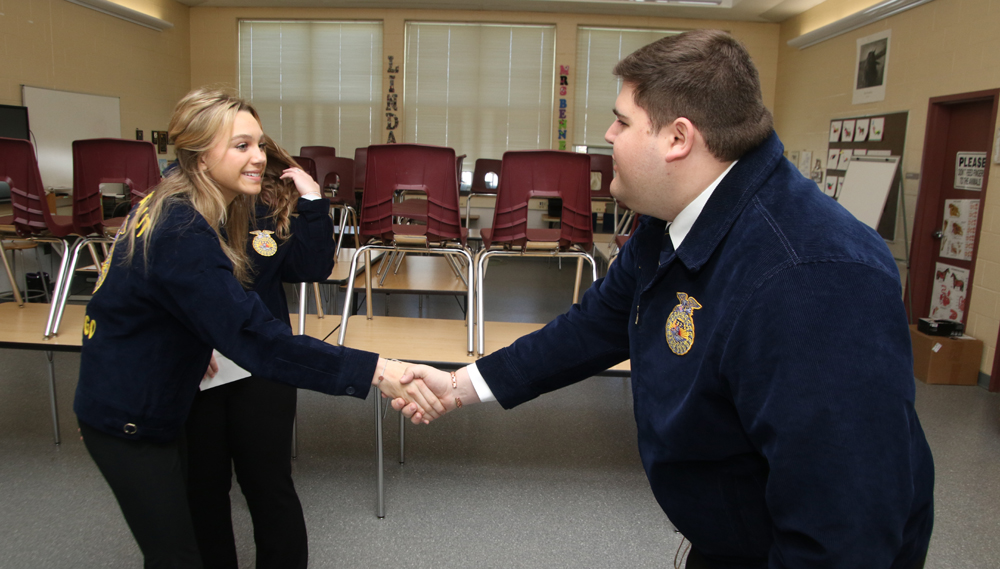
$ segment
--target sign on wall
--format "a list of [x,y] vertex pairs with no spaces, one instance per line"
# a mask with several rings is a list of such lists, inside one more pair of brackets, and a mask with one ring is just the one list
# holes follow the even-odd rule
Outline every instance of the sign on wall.
[[954,188],[957,189],[981,191],[987,161],[986,156],[987,152],[958,152],[956,156],[956,164]]

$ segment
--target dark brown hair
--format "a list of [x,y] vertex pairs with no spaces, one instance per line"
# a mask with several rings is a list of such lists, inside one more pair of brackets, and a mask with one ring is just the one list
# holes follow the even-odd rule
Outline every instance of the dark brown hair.
[[681,116],[689,119],[704,136],[709,150],[718,159],[724,161],[736,160],[763,142],[773,130],[772,115],[763,105],[758,73],[745,47],[728,33],[717,30],[696,30],[664,38],[641,48],[620,61],[612,72],[634,88],[634,102],[648,113],[653,127],[657,131]]

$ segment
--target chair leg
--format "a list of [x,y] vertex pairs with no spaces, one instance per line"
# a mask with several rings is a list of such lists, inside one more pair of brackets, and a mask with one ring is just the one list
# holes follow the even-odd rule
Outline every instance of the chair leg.
[[577,261],[574,289],[573,298],[573,304],[578,304],[579,300],[582,277],[583,267],[583,258],[578,256]]
[[20,293],[18,285],[14,274],[6,257],[6,250],[3,248],[2,239],[0,239],[0,256],[2,256],[5,270],[12,288],[13,296],[18,305],[23,307],[24,301]]
[[[399,268],[406,255],[406,252],[400,252],[397,257],[393,270],[394,275],[398,274]],[[383,275],[383,281],[385,276]]]
[[348,209],[346,208],[337,208],[341,209],[341,213],[340,220],[338,225],[339,229],[336,247],[335,248],[335,256],[339,255],[339,252],[342,246],[343,236],[346,229]]
[[484,355],[485,349],[484,331],[483,294],[483,284],[488,250],[484,248],[479,251],[476,256],[476,269],[475,303],[477,342],[477,351],[480,356]]
[[[365,265],[366,305],[367,312],[366,315],[369,320],[373,318],[372,295],[371,262],[370,250],[365,250]],[[349,276],[352,280],[354,279]]]
[[54,437],[54,443],[58,446],[61,442],[59,428],[59,423],[56,393],[56,388],[54,368],[53,351],[45,351],[48,362],[49,374],[50,400],[50,404],[53,423]]
[[322,305],[320,291],[318,283],[313,283],[313,288],[318,318],[324,318],[324,313]]
[[405,461],[405,417],[400,411],[399,416],[399,463],[404,465]]
[[62,293],[64,277],[71,252],[68,242],[63,241],[63,249],[57,274],[55,286],[52,295],[52,301],[50,305],[50,310],[44,331],[44,338],[49,338],[52,334],[52,328],[57,308],[58,300]]
[[381,414],[381,396],[378,388],[373,388],[374,392],[374,406],[376,438],[376,445],[377,493],[377,505],[376,514],[378,518],[385,518],[384,485],[383,446],[383,438]]
[[74,272],[81,249],[90,242],[87,238],[80,238],[73,246],[64,257],[56,287],[58,292],[54,295],[53,302],[50,308],[49,323],[46,330],[46,338],[57,335],[61,322],[62,315],[69,296]]

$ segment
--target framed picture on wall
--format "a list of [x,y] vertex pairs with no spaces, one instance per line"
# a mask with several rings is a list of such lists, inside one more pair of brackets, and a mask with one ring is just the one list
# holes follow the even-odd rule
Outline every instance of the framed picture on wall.
[[880,101],[885,99],[890,46],[891,30],[887,30],[855,40],[857,48],[856,55],[856,72],[852,103],[856,104]]

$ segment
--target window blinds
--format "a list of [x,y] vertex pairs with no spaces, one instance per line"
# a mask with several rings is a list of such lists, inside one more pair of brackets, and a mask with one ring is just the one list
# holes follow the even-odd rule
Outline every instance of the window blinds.
[[574,125],[573,144],[579,146],[607,146],[604,135],[614,118],[612,112],[620,87],[620,80],[611,73],[617,62],[639,48],[669,35],[680,33],[675,31],[639,29],[623,29],[579,27],[577,37],[577,54],[574,111]]
[[463,169],[471,170],[477,158],[500,158],[505,150],[550,148],[554,132],[553,111],[555,72],[554,54],[555,26],[408,22],[406,26],[406,48],[404,72],[405,141],[453,147],[458,155],[467,154]]
[[260,114],[265,132],[294,156],[302,146],[315,145],[334,146],[340,156],[353,157],[355,148],[380,143],[384,126],[381,112],[382,98],[382,24],[377,22],[266,21],[241,20],[239,24],[240,94],[252,102]]

